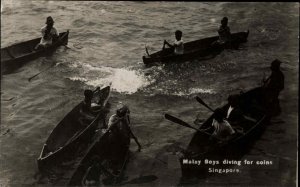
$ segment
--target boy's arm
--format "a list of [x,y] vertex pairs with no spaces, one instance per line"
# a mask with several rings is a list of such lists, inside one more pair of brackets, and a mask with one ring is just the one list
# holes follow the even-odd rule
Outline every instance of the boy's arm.
[[138,150],[140,153],[141,147],[141,146],[139,142],[138,141],[138,140],[132,132],[130,128],[129,127],[129,131],[132,137],[135,141],[138,146]]
[[164,41],[164,45],[167,44],[170,48],[175,47],[169,43],[165,40]]
[[111,116],[108,123],[108,127],[107,130],[110,130],[114,125],[118,123],[121,119],[120,119],[115,116]]

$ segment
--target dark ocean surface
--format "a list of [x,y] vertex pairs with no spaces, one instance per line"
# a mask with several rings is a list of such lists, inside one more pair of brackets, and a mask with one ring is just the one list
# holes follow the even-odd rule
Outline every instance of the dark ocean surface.
[[[156,175],[158,179],[150,183],[137,184],[132,186],[176,186],[179,182],[181,171],[173,152],[174,147],[186,147],[195,131],[164,120],[163,114],[167,113],[175,115],[192,124],[196,117],[204,121],[211,113],[193,98],[198,95],[213,108],[224,105],[229,94],[245,91],[260,85],[262,77],[270,74],[269,64],[277,58],[283,61],[282,70],[285,75],[285,88],[280,97],[282,112],[280,116],[274,118],[263,135],[243,159],[252,158],[263,160],[276,160],[275,167],[267,170],[260,169],[254,170],[245,169],[240,173],[213,176],[199,182],[196,186],[234,185],[243,186],[295,186],[296,178],[298,117],[299,11],[299,3],[236,3],[164,2],[79,2],[1,0],[1,48],[19,42],[40,37],[40,29],[44,24],[46,17],[51,15],[55,21],[55,27],[61,32],[70,29],[69,42],[68,46],[72,49],[59,48],[53,56],[39,58],[29,62],[14,72],[1,77],[1,89],[0,182],[1,186],[17,186],[26,184],[30,186],[38,183],[38,171],[36,162],[45,141],[53,129],[72,108],[83,99],[83,90],[112,84],[111,103],[113,113],[119,101],[127,104],[131,111],[132,129],[142,145],[142,152],[138,153],[136,144],[132,141],[131,146],[133,156],[125,172],[129,180],[142,175]],[[174,41],[174,30],[183,30],[183,41],[190,41],[216,35],[222,16],[228,16],[231,32],[250,31],[248,42],[243,45],[241,50],[226,50],[213,59],[202,61],[195,61],[169,66],[144,67],[142,57],[145,53],[144,46],[148,45],[150,53],[161,49],[163,40]],[[28,82],[28,78],[49,67],[53,67]]]

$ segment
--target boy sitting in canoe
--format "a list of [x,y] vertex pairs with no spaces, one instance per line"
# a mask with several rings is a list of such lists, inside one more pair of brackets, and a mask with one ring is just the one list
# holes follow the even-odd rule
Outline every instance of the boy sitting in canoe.
[[[96,103],[92,103],[92,101],[94,93],[92,90],[85,90],[84,92],[85,98],[83,102],[82,107],[80,110],[80,114],[82,115],[82,118],[78,119],[82,122],[81,123],[85,124],[84,121],[86,121],[88,123],[92,121],[96,116],[99,112],[101,108],[101,105],[99,105]],[[99,89],[101,88],[97,88],[97,90]]]
[[231,36],[230,29],[228,26],[228,19],[229,18],[225,17],[221,20],[221,25],[218,31],[219,35],[219,38],[218,43],[220,44],[224,44],[230,41],[231,40]]
[[50,15],[46,20],[46,26],[42,27],[41,29],[42,37],[40,42],[35,48],[36,50],[40,48],[44,48],[48,47],[52,45],[53,41],[58,40],[59,36],[59,32],[57,30],[53,25],[54,25],[54,21],[52,17]]
[[182,38],[182,31],[178,30],[176,30],[175,35],[176,40],[175,41],[173,45],[172,45],[165,40],[164,41],[163,48],[164,50],[166,43],[170,48],[174,49],[174,53],[177,54],[183,54],[184,52],[184,44]]
[[233,135],[235,133],[234,129],[231,126],[228,121],[223,119],[223,113],[221,109],[219,108],[217,109],[216,109],[213,115],[214,115],[214,118],[212,123],[212,127],[214,127],[214,132],[212,133],[212,137],[215,137],[216,139],[223,140],[228,140],[232,134]]

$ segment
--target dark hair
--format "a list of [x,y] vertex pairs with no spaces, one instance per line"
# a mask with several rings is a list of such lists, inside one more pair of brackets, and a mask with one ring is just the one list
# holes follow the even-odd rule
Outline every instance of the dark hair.
[[221,19],[221,24],[227,24],[228,22],[228,18],[227,17],[223,17],[222,21]]
[[88,89],[84,91],[84,94],[86,98],[92,98],[93,96],[93,91],[92,90],[88,90]]
[[54,21],[52,17],[50,16],[49,15],[46,19],[46,24],[49,23],[54,23]]
[[178,30],[176,30],[175,33],[176,37],[178,34],[181,38],[182,34],[182,31]]
[[228,98],[228,103],[234,107],[238,105],[239,103],[239,96],[237,95],[230,95]]
[[213,115],[216,121],[217,120],[218,122],[222,122],[223,120],[223,113],[222,109],[218,108],[217,108],[214,113]]
[[222,20],[223,21],[228,21],[228,18],[227,17],[223,17]]
[[117,110],[117,114],[119,117],[123,117],[126,113],[130,112],[128,107],[125,105],[123,107]]
[[272,61],[271,65],[271,69],[274,70],[279,70],[280,65],[282,62],[280,60],[276,59],[273,61]]

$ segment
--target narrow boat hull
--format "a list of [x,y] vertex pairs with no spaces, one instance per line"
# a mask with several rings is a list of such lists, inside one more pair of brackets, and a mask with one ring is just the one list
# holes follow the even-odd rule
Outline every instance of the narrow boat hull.
[[[187,153],[180,160],[182,172],[182,178],[183,180],[195,177],[200,178],[204,178],[214,173],[213,170],[215,168],[223,169],[231,166],[223,163],[224,159],[231,160],[240,160],[250,149],[252,145],[263,133],[267,124],[269,123],[269,117],[265,113],[263,106],[262,92],[261,88],[257,88],[245,93],[241,96],[241,100],[243,100],[241,107],[242,111],[253,118],[256,122],[250,121],[248,123],[248,127],[244,135],[238,135],[226,143],[222,144],[213,143],[206,134],[196,132],[184,153]],[[213,117],[211,116],[203,125],[200,129],[204,129],[208,127],[212,122]],[[219,163],[216,167],[209,163],[209,161],[214,161]],[[227,108],[227,104],[221,108],[224,110]],[[197,163],[201,162],[201,164]]]
[[185,43],[184,46],[184,50],[185,50],[184,54],[180,55],[175,55],[171,49],[167,48],[165,49],[149,55],[150,56],[143,56],[143,60],[144,64],[150,66],[159,63],[182,62],[195,59],[200,60],[202,60],[215,57],[217,55],[227,48],[238,48],[239,45],[246,42],[249,34],[249,30],[248,32],[241,32],[232,34],[232,41],[230,45],[211,45],[215,42],[220,38],[218,36],[206,38],[190,42]]
[[65,161],[68,161],[74,159],[74,155],[79,152],[81,147],[85,147],[89,143],[91,142],[92,138],[95,134],[95,130],[98,128],[100,123],[105,120],[107,112],[105,108],[109,98],[110,94],[110,86],[104,88],[95,95],[99,98],[103,107],[101,112],[99,112],[97,116],[91,123],[86,126],[82,126],[82,125],[79,121],[80,114],[80,110],[82,106],[82,103],[78,104],[72,111],[67,114],[64,118],[54,129],[48,138],[42,149],[41,153],[37,161],[39,170],[42,172],[54,165],[57,165]]
[[30,60],[33,60],[41,56],[51,55],[59,46],[68,44],[68,39],[69,31],[61,33],[60,34],[60,41],[59,41],[55,43],[51,46],[46,49],[43,49],[35,50],[36,45],[40,42],[41,38],[39,38],[19,43],[3,48],[1,48],[1,73],[3,74],[7,74],[12,72],[20,67]]
[[[129,146],[124,146],[124,153],[122,150],[121,152],[115,147],[112,146],[114,145],[109,145],[109,132],[106,132],[101,134],[94,144],[90,147],[90,149],[87,153],[82,159],[75,167],[76,169],[72,172],[68,182],[67,184],[70,186],[80,186],[84,184],[85,182],[85,178],[88,174],[89,170],[93,165],[92,161],[94,157],[99,157],[98,163],[101,164],[108,160],[114,158],[118,160],[119,164],[117,164],[117,166],[121,171],[121,173],[117,176],[110,176],[111,178],[109,179],[115,179],[119,180],[117,178],[121,179],[122,174],[123,176],[123,171],[128,161],[129,155]],[[102,174],[106,172],[106,175],[111,172],[107,166],[103,166],[102,170],[103,171],[99,171],[100,174],[102,172]]]

